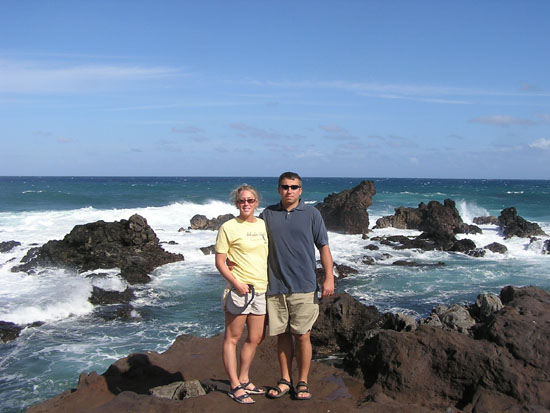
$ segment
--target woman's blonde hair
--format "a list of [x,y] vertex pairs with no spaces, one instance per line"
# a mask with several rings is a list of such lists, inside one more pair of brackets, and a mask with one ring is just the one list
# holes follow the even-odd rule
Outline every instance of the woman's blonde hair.
[[258,191],[253,187],[245,183],[243,183],[243,184],[234,189],[230,194],[229,198],[230,202],[236,206],[238,209],[239,203],[238,205],[239,196],[242,191],[247,190],[251,192],[254,196],[257,202],[259,203],[260,199],[260,195]]

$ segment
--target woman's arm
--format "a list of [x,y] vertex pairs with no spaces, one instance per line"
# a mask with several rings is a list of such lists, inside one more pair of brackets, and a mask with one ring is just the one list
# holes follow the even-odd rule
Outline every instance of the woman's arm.
[[249,288],[247,284],[241,282],[233,275],[229,269],[226,264],[226,258],[227,254],[223,253],[216,253],[215,258],[215,263],[216,267],[220,273],[234,288],[239,294],[243,295],[249,293]]

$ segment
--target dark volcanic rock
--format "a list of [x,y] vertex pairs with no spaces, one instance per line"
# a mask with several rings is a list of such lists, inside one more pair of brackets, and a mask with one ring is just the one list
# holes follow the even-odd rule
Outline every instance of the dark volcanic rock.
[[418,263],[413,261],[401,260],[397,260],[392,263],[392,265],[396,266],[417,267],[438,267],[445,266],[445,262],[429,263]]
[[[471,233],[469,234],[481,233],[481,229],[477,226],[465,224],[459,214],[454,201],[446,199],[443,204],[437,201],[430,201],[428,204],[420,203],[418,208],[396,208],[394,216],[387,216],[377,220],[375,228],[379,228],[394,227],[404,229],[416,229],[424,232],[414,240],[418,244],[414,247],[426,250],[433,249],[448,250],[453,247],[456,241],[455,235],[461,233]],[[413,244],[411,242],[403,243],[404,248],[411,248]]]
[[366,265],[374,265],[376,262],[375,258],[370,256],[363,256],[361,260],[362,263]]
[[22,327],[18,325],[11,322],[0,321],[0,341],[5,343],[9,341],[15,340],[19,336],[21,331],[22,331]]
[[[227,396],[229,385],[220,355],[223,342],[223,334],[208,338],[183,336],[178,337],[169,349],[161,354],[151,351],[129,355],[111,365],[102,376],[94,372],[81,374],[76,389],[69,390],[49,400],[29,408],[27,413],[68,412],[122,412],[145,413],[213,412],[241,413],[251,409],[236,403]],[[362,388],[361,382],[336,368],[313,360],[308,381],[314,396],[308,403],[300,403],[287,396],[274,401],[262,396],[253,396],[256,403],[251,407],[253,411],[306,413],[313,412],[360,412],[357,406]],[[250,372],[250,377],[256,385],[266,388],[274,385],[280,377],[276,349],[276,338],[268,337],[258,348]],[[150,390],[156,387],[194,379],[199,380],[208,393],[204,396],[178,400],[165,399],[150,395]],[[292,376],[297,377],[297,372],[294,368]]]
[[314,349],[315,355],[345,352],[349,351],[354,347],[357,340],[364,339],[364,335],[370,329],[377,328],[382,321],[383,315],[373,306],[365,306],[346,293],[323,298],[320,303],[320,314],[311,332],[311,339]]
[[420,208],[410,208],[400,207],[395,209],[395,214],[392,216],[385,216],[377,220],[374,229],[392,227],[402,229],[419,229],[421,225],[423,217]]
[[20,245],[21,245],[21,243],[16,241],[3,241],[5,242],[0,242],[0,253],[5,253],[9,252],[16,247]]
[[197,214],[191,218],[190,223],[192,229],[197,230],[219,230],[220,226],[225,222],[235,217],[233,214],[229,214],[221,215],[216,218],[209,219],[203,215]]
[[211,255],[216,253],[215,246],[216,245],[209,245],[211,246],[204,247],[200,247],[201,253],[202,251],[204,255]]
[[110,304],[127,303],[135,299],[135,295],[132,289],[128,288],[124,291],[109,291],[93,286],[92,294],[89,299],[89,302],[95,305],[103,305]]
[[484,248],[491,251],[495,253],[505,254],[508,250],[507,251],[507,247],[502,244],[495,242],[492,243],[487,245]]
[[487,251],[485,249],[481,248],[476,248],[466,252],[467,255],[479,258],[485,256]]
[[408,237],[401,235],[389,236],[380,240],[381,244],[390,246],[395,249],[419,249],[425,251],[435,250],[440,248],[435,242],[421,234],[420,236],[412,239]]
[[39,266],[49,266],[69,268],[81,272],[97,269],[121,268],[121,276],[131,283],[146,282],[150,280],[148,275],[154,268],[165,264],[183,260],[182,254],[173,254],[166,251],[160,246],[157,236],[144,218],[138,215],[133,215],[127,220],[112,222],[99,221],[83,225],[78,225],[60,241],[56,240],[49,241],[41,247],[31,249],[22,260],[23,264],[12,268],[12,271],[22,271],[29,272]]
[[367,212],[367,208],[372,205],[372,198],[376,193],[375,185],[373,181],[363,181],[358,185],[350,190],[346,190],[336,194],[334,193],[325,198],[323,202],[316,205],[322,216],[328,230],[342,232],[352,234],[361,234],[369,232],[369,217]]
[[476,246],[475,242],[469,239],[462,239],[453,243],[453,244],[449,250],[449,251],[466,253],[476,248]]
[[488,225],[486,224],[498,225],[498,217],[492,216],[483,216],[479,217],[475,217],[473,220],[474,224],[481,225]]
[[550,240],[546,240],[543,245],[543,248],[542,253],[545,254],[550,254]]
[[[309,381],[314,397],[306,403],[299,403],[286,396],[275,402],[264,397],[255,397],[256,408],[264,412],[360,412],[449,412],[453,411],[478,412],[541,412],[550,410],[550,294],[538,288],[505,287],[499,296],[503,309],[494,296],[478,297],[476,304],[481,320],[471,328],[472,320],[463,306],[437,307],[432,316],[443,328],[433,327],[420,322],[420,327],[403,315],[381,314],[373,307],[365,307],[345,293],[321,299],[319,317],[311,333],[315,355],[346,353],[343,366],[353,377],[339,369],[314,361],[311,366]],[[166,353],[149,352],[131,355],[116,362],[101,377],[95,373],[82,374],[76,390],[66,392],[29,409],[28,413],[70,411],[122,411],[164,413],[183,411],[215,411],[242,412],[244,408],[227,397],[228,383],[219,354],[222,347],[223,334],[209,338],[179,336]],[[251,379],[259,386],[273,386],[279,377],[275,337],[268,337],[258,348],[251,372]],[[149,396],[150,390],[155,387],[197,378],[208,392],[205,396],[177,401]],[[451,330],[461,329],[475,332],[470,335]],[[298,375],[294,367],[293,378]]]
[[546,236],[547,234],[542,230],[538,224],[530,222],[517,215],[517,210],[513,207],[503,209],[498,219],[499,225],[503,232],[506,239],[515,236],[526,238],[526,237],[539,236]]
[[122,303],[120,304],[115,304],[98,307],[94,310],[94,315],[106,321],[119,320],[128,320],[132,318],[132,312],[134,309],[132,305],[128,303]]
[[442,411],[449,406],[467,411],[519,411],[526,408],[530,411],[546,411],[550,406],[550,293],[533,287],[522,288],[506,287],[501,292],[501,298],[504,308],[487,316],[487,321],[474,326],[474,337],[460,333],[422,325],[414,332],[397,332],[384,330],[360,343],[349,354],[343,362],[349,371],[363,377],[370,399],[381,393],[401,403],[410,403]]
[[348,276],[349,275],[354,275],[359,273],[360,272],[356,269],[351,267],[344,264],[336,264],[335,262],[334,266],[339,278],[344,278]]

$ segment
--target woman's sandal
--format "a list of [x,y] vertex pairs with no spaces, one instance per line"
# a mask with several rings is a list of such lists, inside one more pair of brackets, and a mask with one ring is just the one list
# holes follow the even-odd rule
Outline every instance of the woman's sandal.
[[267,392],[264,389],[256,387],[254,384],[252,389],[249,389],[248,386],[252,383],[249,381],[245,383],[241,383],[242,388],[249,394],[252,395],[263,395]]
[[[296,386],[295,391],[295,399],[298,400],[309,400],[313,397],[312,396],[310,392],[308,383],[304,381],[299,381]],[[303,394],[307,394],[307,396],[303,397],[299,397],[298,395],[302,393]]]
[[[283,378],[282,378],[277,382],[276,386],[272,387],[271,391],[272,390],[276,391],[278,393],[275,395],[271,394],[268,392],[266,396],[269,398],[274,399],[279,398],[283,396],[293,389],[292,381],[290,381],[290,382]],[[287,388],[289,389],[283,390],[279,387],[280,384],[283,384],[289,387]]]
[[[228,393],[228,396],[237,402],[241,404],[254,404],[255,402],[246,391],[242,385],[238,385],[230,390]],[[239,390],[241,390],[245,391],[242,395],[238,396],[234,393]],[[253,401],[249,402],[243,401],[248,398]]]

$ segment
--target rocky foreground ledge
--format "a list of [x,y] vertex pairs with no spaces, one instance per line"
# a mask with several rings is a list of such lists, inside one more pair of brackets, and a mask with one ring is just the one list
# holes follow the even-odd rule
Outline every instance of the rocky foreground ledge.
[[[550,408],[550,293],[535,287],[504,287],[499,296],[483,295],[471,306],[437,307],[429,318],[417,321],[398,314],[381,314],[373,307],[366,307],[345,293],[322,301],[321,314],[312,333],[315,355],[341,354],[339,368],[319,361],[312,362],[310,378],[313,400],[297,401],[286,396],[276,401],[255,395],[256,405],[247,407],[239,405],[227,397],[228,383],[221,360],[222,335],[206,338],[180,335],[166,352],[133,354],[114,363],[101,375],[94,372],[81,374],[76,388],[29,408],[27,412],[95,412],[118,411],[147,412],[215,411],[240,412],[252,409],[267,412],[352,412],[357,411],[380,412],[398,411],[409,412],[547,412]],[[274,385],[279,377],[274,338],[267,338],[258,349],[250,376],[257,385],[268,387]],[[187,394],[205,392],[202,396],[181,399],[186,387]],[[198,392],[187,388],[195,382]]]

